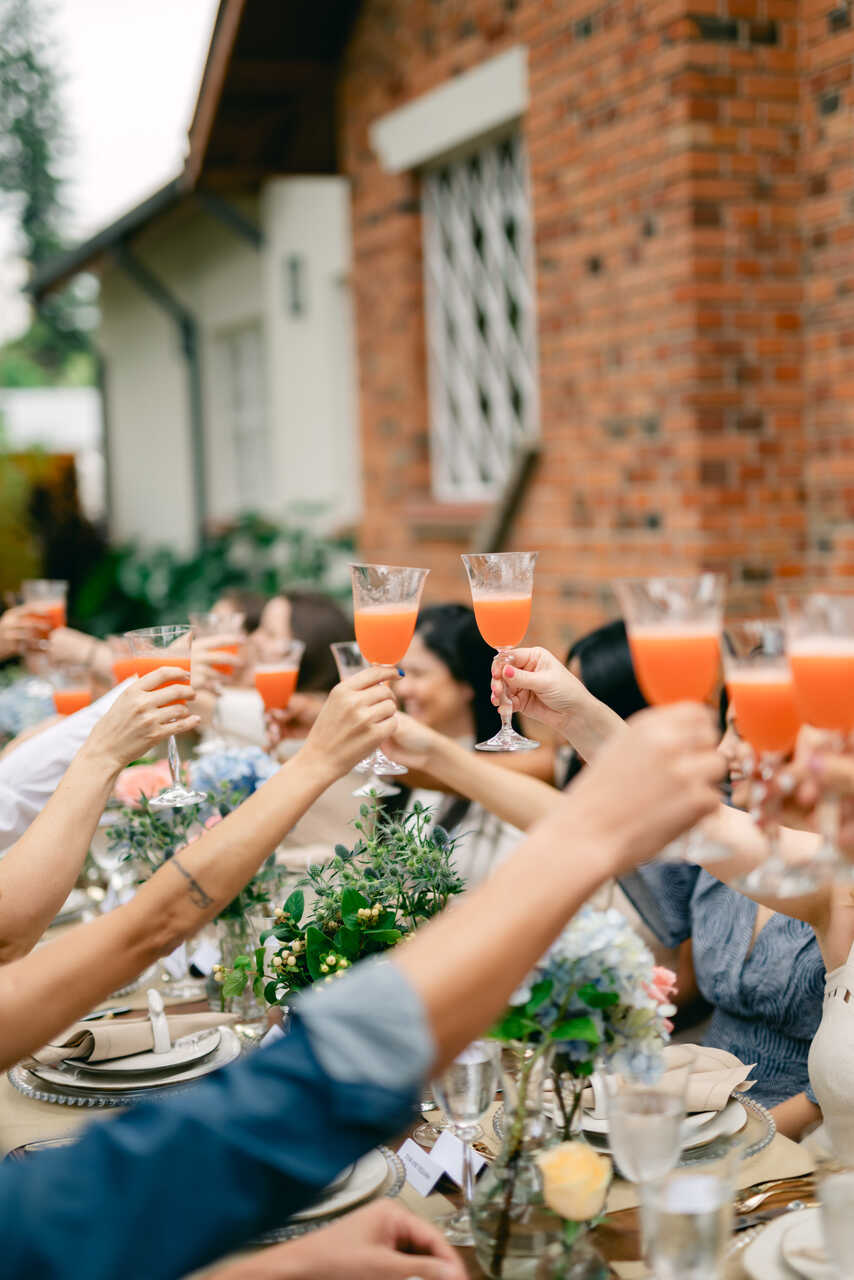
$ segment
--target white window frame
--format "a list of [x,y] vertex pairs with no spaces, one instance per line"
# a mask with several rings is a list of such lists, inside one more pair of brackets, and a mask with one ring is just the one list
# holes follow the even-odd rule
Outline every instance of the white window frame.
[[[265,364],[265,337],[262,321],[258,318],[223,330],[217,334],[217,357],[221,362],[221,380],[227,440],[232,459],[234,507],[237,512],[269,510],[272,469],[272,446],[267,399]],[[255,370],[238,367],[240,343],[255,340]],[[250,476],[246,465],[252,462],[254,456],[255,465]]]

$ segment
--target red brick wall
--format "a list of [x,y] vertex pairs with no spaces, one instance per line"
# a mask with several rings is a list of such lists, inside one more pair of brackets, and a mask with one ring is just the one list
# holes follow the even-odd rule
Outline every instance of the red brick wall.
[[[431,599],[467,596],[458,554],[472,542],[462,511],[449,524],[431,520],[418,176],[384,174],[369,144],[368,128],[375,118],[518,42],[528,47],[531,105],[523,123],[529,158],[535,227],[543,459],[512,532],[510,546],[540,548],[533,635],[557,646],[615,611],[609,585],[614,576],[709,565],[728,569],[738,610],[770,603],[773,585],[803,574],[809,533],[823,520],[853,520],[854,454],[842,448],[848,415],[838,413],[854,351],[854,296],[802,276],[803,262],[821,260],[821,281],[849,250],[854,166],[845,153],[854,92],[848,81],[854,35],[827,33],[827,5],[788,0],[485,0],[366,0],[344,60],[340,99],[341,161],[353,181],[354,265],[366,502],[361,541],[365,556],[430,565]],[[839,120],[821,112],[812,81],[828,73],[840,95]],[[818,155],[832,198],[810,184]],[[848,547],[835,535],[831,560],[841,573]],[[820,249],[802,243],[803,228],[829,237]],[[817,388],[833,378],[830,404],[820,410]],[[805,163],[800,143],[802,130],[815,135]]]

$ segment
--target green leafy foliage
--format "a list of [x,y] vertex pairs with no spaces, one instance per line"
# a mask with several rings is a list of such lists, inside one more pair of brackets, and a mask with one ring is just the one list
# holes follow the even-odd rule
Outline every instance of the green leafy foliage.
[[[463,891],[464,883],[453,865],[454,842],[442,828],[432,828],[429,811],[417,804],[411,813],[389,818],[374,807],[363,805],[356,826],[359,836],[352,849],[337,845],[332,859],[325,867],[311,866],[303,883],[314,897],[306,919],[303,889],[293,891],[277,915],[275,927],[262,935],[262,942],[272,937],[280,945],[270,959],[272,976],[265,974],[263,949],[256,950],[252,974],[253,986],[270,1004],[286,1002],[289,995],[318,981],[330,982],[362,958],[387,951],[411,935],[419,925],[443,909],[451,897]],[[244,964],[228,973],[225,984],[241,982],[240,992],[251,977]]]

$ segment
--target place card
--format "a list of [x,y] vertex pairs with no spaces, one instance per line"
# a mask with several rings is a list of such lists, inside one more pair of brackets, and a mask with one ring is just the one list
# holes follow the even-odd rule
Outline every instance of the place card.
[[186,943],[182,943],[173,952],[161,959],[161,964],[171,979],[178,980],[186,976],[188,968],[187,960]]
[[443,1174],[443,1167],[435,1162],[413,1139],[407,1139],[397,1152],[406,1169],[406,1179],[415,1190],[425,1197],[429,1195]]
[[[462,1176],[463,1142],[447,1129],[441,1131],[439,1136],[430,1152],[431,1160],[459,1186],[462,1186]],[[487,1161],[475,1151],[472,1151],[472,1166],[476,1178],[485,1165]]]
[[203,976],[209,976],[214,966],[220,962],[220,947],[217,943],[209,939],[203,939],[193,952],[190,958],[190,966],[195,969]]

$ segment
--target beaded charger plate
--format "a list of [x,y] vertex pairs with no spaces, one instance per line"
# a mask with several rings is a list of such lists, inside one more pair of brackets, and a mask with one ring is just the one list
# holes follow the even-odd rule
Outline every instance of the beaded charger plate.
[[[741,1130],[742,1140],[747,1142],[741,1159],[748,1159],[762,1151],[771,1143],[776,1132],[775,1121],[767,1109],[744,1093],[732,1092],[731,1099],[740,1103],[747,1113],[747,1125]],[[740,1135],[725,1135],[707,1144],[684,1152],[679,1162],[680,1166],[688,1166],[719,1158]],[[503,1142],[504,1136],[504,1108],[500,1104],[493,1115],[493,1126],[496,1137]]]
[[405,1167],[397,1154],[385,1146],[379,1146],[357,1162],[350,1177],[339,1188],[296,1216],[286,1225],[259,1236],[257,1243],[270,1244],[294,1238],[323,1227],[354,1207],[369,1200],[399,1197],[406,1180]]
[[[35,1100],[70,1106],[100,1109],[131,1106],[138,1102],[177,1094],[191,1088],[195,1080],[237,1059],[241,1054],[243,1045],[230,1027],[222,1026],[220,1046],[201,1063],[187,1069],[178,1068],[175,1079],[165,1078],[154,1086],[133,1088],[131,1082],[116,1090],[107,1090],[97,1078],[90,1077],[83,1083],[79,1082],[82,1075],[72,1068],[62,1073],[68,1076],[67,1084],[41,1078],[35,1071],[21,1065],[13,1067],[8,1073],[9,1080],[20,1093]],[[59,1071],[51,1071],[51,1077],[59,1076]]]

